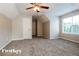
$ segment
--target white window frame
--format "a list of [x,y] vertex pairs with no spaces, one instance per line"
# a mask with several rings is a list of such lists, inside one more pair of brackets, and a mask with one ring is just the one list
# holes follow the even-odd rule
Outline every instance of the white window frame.
[[[67,18],[70,18],[68,17],[64,18],[62,20],[62,33],[69,34],[75,35],[79,35],[79,33],[69,32],[64,32],[64,25],[63,20]],[[78,15],[75,15],[70,17],[72,17],[72,24],[73,22],[73,17]]]

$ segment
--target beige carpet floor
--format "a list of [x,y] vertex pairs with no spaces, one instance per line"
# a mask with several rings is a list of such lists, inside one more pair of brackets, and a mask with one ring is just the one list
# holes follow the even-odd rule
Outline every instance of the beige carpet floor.
[[4,48],[5,49],[20,49],[22,52],[20,54],[10,53],[2,53],[0,50],[0,55],[3,56],[79,56],[79,44],[77,43],[76,43],[69,41],[61,39],[55,39],[51,40],[47,39],[31,39],[33,40],[29,39],[27,40],[21,40],[13,41]]

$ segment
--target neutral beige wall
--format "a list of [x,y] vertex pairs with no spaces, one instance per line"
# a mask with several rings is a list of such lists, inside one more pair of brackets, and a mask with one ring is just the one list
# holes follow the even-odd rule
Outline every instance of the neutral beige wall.
[[23,26],[22,22],[22,18],[21,17],[17,17],[16,19],[12,21],[12,39],[15,40],[23,39],[23,27],[22,24]]
[[72,16],[78,14],[79,14],[79,11],[77,10],[78,11],[74,11],[65,15],[64,14],[61,18],[60,16],[60,37],[64,39],[69,40],[74,42],[78,42],[79,44],[79,35],[69,34],[62,33],[62,19],[66,17]]
[[35,21],[32,21],[32,35],[35,35],[36,33],[36,25]]
[[0,50],[2,48],[10,42],[12,38],[11,39],[12,35],[11,36],[12,32],[12,30],[11,32],[12,28],[12,24],[11,23],[12,21],[4,15],[0,14]]
[[57,16],[52,16],[52,18],[50,18],[50,39],[58,39],[59,37],[59,17]]
[[26,39],[32,39],[32,17],[31,16],[27,16],[22,19],[23,21],[23,38]]
[[18,17],[14,20],[12,22],[12,39],[15,40],[19,40],[28,39],[32,39],[32,17],[28,16],[24,17]]
[[43,34],[44,38],[49,38],[50,34],[49,35],[50,29],[50,25],[49,21],[45,22],[43,24]]
[[42,22],[38,20],[37,23],[37,36],[43,36],[43,26]]

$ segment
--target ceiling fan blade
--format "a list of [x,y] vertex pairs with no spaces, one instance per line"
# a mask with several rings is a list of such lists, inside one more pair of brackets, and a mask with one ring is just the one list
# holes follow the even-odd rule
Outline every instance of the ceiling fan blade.
[[37,3],[29,3],[33,5]]
[[48,6],[40,6],[40,8],[50,9],[49,8]]
[[30,8],[26,8],[26,10],[34,8],[32,7],[28,7]]

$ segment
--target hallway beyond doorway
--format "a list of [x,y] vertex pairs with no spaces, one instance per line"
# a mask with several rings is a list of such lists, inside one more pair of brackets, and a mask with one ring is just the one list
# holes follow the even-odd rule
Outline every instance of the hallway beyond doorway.
[[33,16],[32,17],[32,37],[35,38],[33,37],[42,38],[49,39],[50,29],[50,22],[48,18],[44,15],[35,15]]

